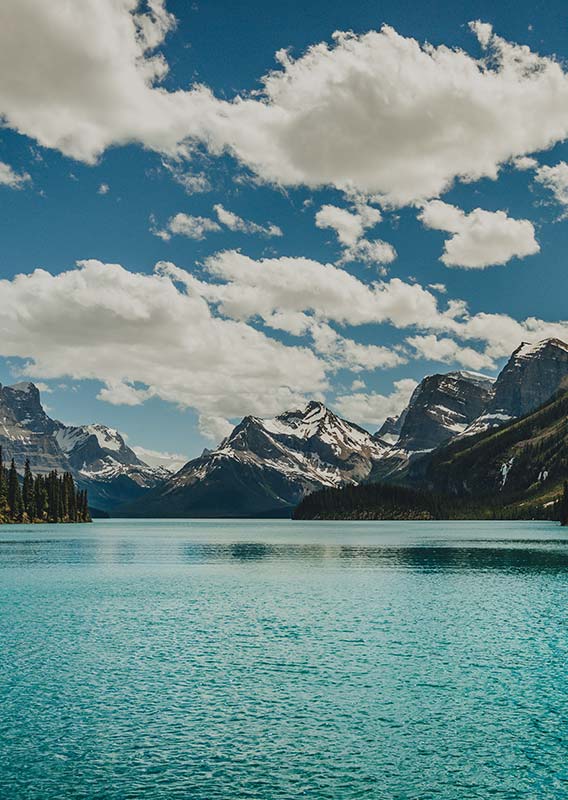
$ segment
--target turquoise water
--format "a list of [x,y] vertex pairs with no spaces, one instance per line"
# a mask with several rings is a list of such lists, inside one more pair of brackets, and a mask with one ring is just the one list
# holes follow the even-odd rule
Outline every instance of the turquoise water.
[[126,521],[107,521],[87,526],[0,527],[0,797],[6,800],[128,799],[161,800],[314,799],[465,800],[497,798],[537,800],[568,797],[568,537],[552,523],[349,523]]

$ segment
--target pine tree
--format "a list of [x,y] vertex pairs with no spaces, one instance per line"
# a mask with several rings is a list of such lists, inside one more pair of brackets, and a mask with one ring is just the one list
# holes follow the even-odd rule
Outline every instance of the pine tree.
[[560,506],[560,521],[562,526],[568,526],[568,482],[564,482],[563,493]]
[[6,472],[3,463],[3,458],[2,447],[0,444],[0,521],[8,517],[8,502],[7,479]]
[[26,459],[24,471],[23,487],[22,492],[23,508],[26,515],[29,520],[33,520],[34,516],[34,482],[30,466],[29,459]]
[[8,502],[10,515],[13,521],[21,521],[23,509],[20,486],[14,460],[12,458],[8,479]]

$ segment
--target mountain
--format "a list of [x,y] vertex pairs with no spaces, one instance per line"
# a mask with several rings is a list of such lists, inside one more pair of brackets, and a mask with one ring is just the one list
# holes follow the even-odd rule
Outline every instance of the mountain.
[[388,449],[387,445],[365,430],[336,416],[320,402],[310,402],[304,409],[287,412],[273,419],[246,416],[216,450],[205,452],[198,458],[191,461],[161,486],[145,495],[141,500],[120,510],[121,515],[184,517],[239,517],[265,515],[286,515],[301,498],[315,489],[357,483],[365,479],[370,473],[373,463],[382,457]]
[[400,473],[411,460],[451,439],[464,432],[473,421],[478,418],[491,400],[493,391],[493,379],[481,374],[464,371],[426,376],[415,389],[407,406],[398,419],[390,418],[375,435],[392,443],[391,447],[373,468],[368,480],[375,481]]
[[551,398],[568,375],[568,345],[557,338],[549,338],[533,344],[523,343],[515,350],[495,382],[493,397],[484,411],[465,431],[465,435],[473,435],[493,427],[499,427],[509,420],[520,417],[534,410]]
[[39,389],[32,383],[19,383],[12,386],[0,386],[0,444],[3,449],[4,462],[8,463],[13,457],[19,469],[23,467],[25,460],[29,458],[35,473],[45,474],[55,469],[62,472],[70,469],[67,460],[56,442],[54,435],[60,424],[49,418],[41,405]]
[[149,489],[171,476],[170,472],[162,467],[152,467],[143,462],[126,443],[119,432],[100,423],[81,426],[63,426],[55,432],[55,439],[66,457],[79,485],[88,490],[89,501],[96,509],[109,510],[140,497]]
[[475,436],[459,439],[434,452],[424,459],[411,465],[408,474],[408,484],[440,493],[468,498],[486,499],[490,503],[498,502],[519,508],[524,506],[545,508],[559,499],[562,493],[564,481],[568,479],[568,391],[562,389],[538,409],[495,430],[489,430]]
[[473,436],[458,438],[409,463],[403,487],[378,482],[320,490],[304,498],[293,512],[295,519],[534,519],[558,519],[563,507],[568,509],[568,500],[562,505],[568,474],[568,391],[562,388],[553,398],[536,410],[495,430],[488,430]]
[[136,498],[171,475],[166,469],[149,466],[139,459],[117,431],[100,424],[77,426],[68,426],[49,417],[42,406],[39,391],[33,383],[26,382],[8,386],[0,386],[0,439],[5,463],[13,458],[21,472],[27,458],[34,473],[45,474],[55,469],[60,472],[71,471],[79,487],[88,491],[90,505],[105,512]]

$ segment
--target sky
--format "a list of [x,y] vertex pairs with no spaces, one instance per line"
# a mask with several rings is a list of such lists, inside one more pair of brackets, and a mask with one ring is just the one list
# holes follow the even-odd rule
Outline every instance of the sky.
[[454,2],[289,2],[285,4],[135,0],[52,0],[4,0],[0,8],[0,287],[0,382],[34,380],[51,415],[68,423],[102,422],[123,431],[131,445],[187,459],[218,442],[243,415],[271,416],[315,398],[371,431],[402,408],[423,375],[463,368],[495,376],[519,342],[553,336],[568,339],[566,272],[568,193],[568,13],[564,3]]

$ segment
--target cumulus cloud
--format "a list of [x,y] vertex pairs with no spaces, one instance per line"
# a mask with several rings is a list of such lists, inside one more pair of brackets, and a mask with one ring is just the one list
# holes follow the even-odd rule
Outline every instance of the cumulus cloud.
[[4,162],[0,162],[0,185],[15,189],[23,188],[24,184],[31,181],[31,176],[27,173],[16,173],[11,166]]
[[107,195],[110,190],[110,186],[106,183],[101,183],[98,188],[97,192],[101,195]]
[[473,348],[461,346],[453,340],[445,337],[439,338],[434,334],[419,336],[407,337],[406,341],[420,357],[434,361],[451,364],[457,364],[473,370],[480,370],[486,368],[491,369],[495,367],[494,359],[485,353],[481,353]]
[[316,352],[325,355],[329,364],[336,369],[347,368],[354,372],[394,367],[406,363],[408,359],[392,348],[373,344],[362,344],[341,336],[326,323],[315,323],[310,330]]
[[170,240],[172,235],[180,235],[197,240],[202,240],[210,232],[221,231],[220,225],[212,219],[206,217],[189,215],[181,212],[170,218],[165,227],[161,229],[157,228],[153,224],[151,228],[152,233],[165,241]]
[[259,234],[270,237],[279,237],[283,235],[281,229],[273,223],[263,226],[251,221],[245,220],[234,213],[224,208],[222,204],[215,204],[214,210],[220,223],[231,230],[251,234]]
[[[361,239],[353,245],[344,249],[342,256],[338,262],[340,264],[349,263],[359,261],[369,265],[374,264],[386,265],[392,262],[396,259],[397,255],[396,251],[392,245],[379,239],[371,240]],[[387,271],[383,270],[383,274]]]
[[568,208],[568,164],[562,161],[553,166],[542,166],[536,172],[535,177],[535,181],[539,183],[551,191],[557,203]]
[[192,407],[205,416],[228,419],[246,414],[275,414],[327,389],[324,363],[306,347],[284,345],[243,322],[217,318],[204,299],[158,268],[152,276],[131,272],[118,265],[85,260],[77,268],[56,275],[40,270],[0,282],[0,355],[25,359],[24,374],[41,379],[68,377],[76,379],[97,379],[105,384],[100,396],[109,402],[138,403],[156,396],[184,407]]
[[368,264],[389,264],[396,258],[396,252],[392,245],[378,239],[371,241],[363,238],[365,230],[373,227],[382,220],[382,215],[379,210],[365,203],[358,203],[353,211],[328,204],[322,206],[315,216],[315,220],[317,228],[334,230],[340,243],[343,247],[343,253],[338,263],[343,264],[358,261]]
[[520,156],[512,160],[513,165],[517,170],[521,171],[525,171],[529,170],[534,169],[538,166],[538,161],[534,158],[526,156]]
[[387,395],[359,392],[352,394],[337,397],[334,406],[342,416],[360,423],[371,425],[378,428],[388,416],[397,416],[406,406],[414,390],[418,384],[414,379],[402,379],[395,382],[393,391]]
[[321,207],[315,216],[316,226],[323,229],[327,228],[334,230],[340,243],[347,247],[355,245],[363,235],[365,230],[374,226],[382,220],[382,215],[379,210],[366,204],[359,205],[354,212],[330,204],[326,204]]
[[[336,33],[333,46],[318,43],[295,61],[285,51],[279,54],[281,68],[264,78],[264,96],[225,105],[226,117],[217,133],[237,156],[265,179],[284,184],[331,185],[379,194],[386,203],[401,205],[435,197],[448,189],[456,178],[471,181],[483,177],[496,178],[502,162],[548,147],[566,136],[568,129],[568,80],[558,61],[533,54],[529,48],[512,44],[493,34],[489,24],[474,24],[472,28],[487,51],[487,57],[477,60],[461,50],[419,44],[388,27],[362,35]],[[326,148],[320,145],[325,131]]]
[[177,453],[164,452],[147,448],[140,446],[132,446],[131,448],[142,461],[151,466],[158,467],[163,467],[173,472],[178,471],[188,460],[187,456]]
[[434,200],[424,205],[418,217],[426,227],[454,234],[444,243],[444,252],[440,259],[446,266],[482,269],[492,265],[503,265],[514,257],[522,258],[539,252],[540,248],[535,238],[534,225],[528,220],[511,219],[504,211],[491,212],[478,208],[467,214],[457,207],[438,200]]
[[466,303],[460,299],[439,300],[433,292],[416,283],[405,282],[397,278],[364,283],[340,268],[305,258],[282,257],[256,260],[236,251],[224,251],[208,259],[204,265],[210,281],[201,281],[172,264],[162,263],[161,269],[216,306],[223,315],[241,321],[260,319],[267,327],[283,330],[297,336],[309,333],[318,322],[357,326],[373,323],[387,323],[398,329],[412,329],[417,332],[443,334],[463,341],[475,343],[491,361],[508,355],[523,341],[533,342],[551,336],[568,340],[568,321],[550,322],[531,317],[519,322],[506,314],[470,313]]
[[218,305],[223,314],[238,320],[248,320],[259,316],[266,325],[298,335],[310,329],[315,321],[357,325],[374,322],[390,322],[399,328],[419,324],[426,326],[446,326],[463,308],[449,305],[447,311],[440,311],[436,297],[418,284],[407,283],[397,278],[367,284],[334,265],[321,263],[311,259],[288,257],[253,259],[237,251],[222,251],[206,260],[205,267],[213,281],[202,282],[171,264],[162,264],[162,269],[187,284],[189,288]]
[[176,22],[161,0],[151,0],[142,14],[137,0],[84,0],[80,3],[45,2],[41,0],[4,0],[0,7],[0,113],[8,126],[70,156],[91,163],[109,146],[135,142],[171,157],[189,157],[198,143],[214,154],[230,152],[260,178],[280,185],[330,186],[377,195],[386,203],[398,206],[439,196],[457,179],[496,178],[501,164],[551,146],[568,135],[568,79],[559,62],[497,37],[486,22],[471,25],[486,53],[478,59],[461,50],[422,44],[387,27],[364,34],[336,32],[332,44],[316,43],[295,61],[285,50],[277,53],[279,67],[262,78],[262,91],[221,101],[204,85],[169,92],[160,85],[169,67],[157,49]]

